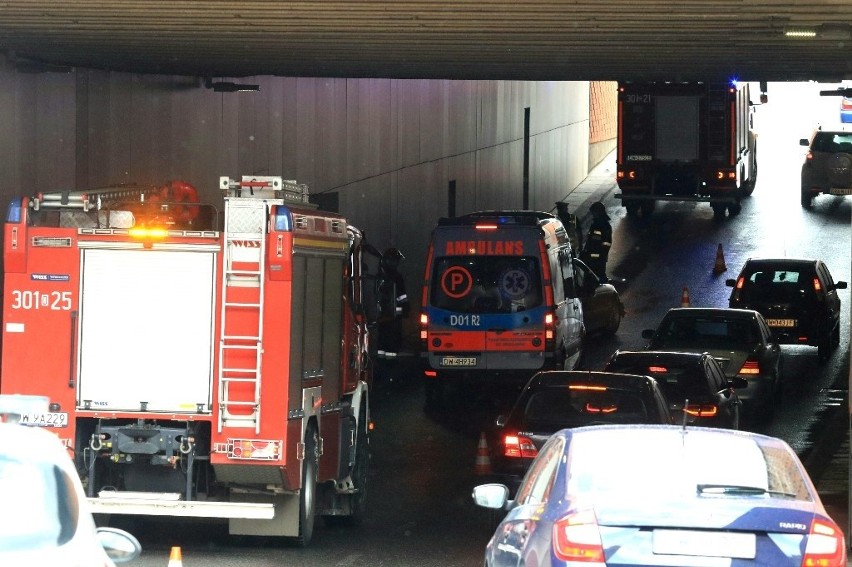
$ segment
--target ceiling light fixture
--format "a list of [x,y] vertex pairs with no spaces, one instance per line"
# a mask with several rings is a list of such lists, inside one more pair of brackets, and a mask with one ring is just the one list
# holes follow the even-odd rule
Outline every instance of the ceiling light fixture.
[[818,35],[815,29],[797,28],[792,28],[784,31],[784,36],[792,38],[814,38]]

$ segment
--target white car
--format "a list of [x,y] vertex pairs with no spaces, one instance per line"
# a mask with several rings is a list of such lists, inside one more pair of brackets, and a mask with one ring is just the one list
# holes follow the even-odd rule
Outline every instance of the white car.
[[47,413],[47,398],[36,396],[2,395],[0,399],[0,503],[0,565],[49,565],[73,567],[109,567],[137,558],[142,550],[137,539],[127,532],[111,528],[97,528],[89,508],[84,490],[69,453],[56,435],[47,430],[19,424],[20,416]]

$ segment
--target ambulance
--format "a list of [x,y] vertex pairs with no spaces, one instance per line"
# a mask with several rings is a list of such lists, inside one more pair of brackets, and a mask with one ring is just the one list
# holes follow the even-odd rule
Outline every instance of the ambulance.
[[557,217],[549,213],[532,211],[483,211],[452,218],[442,218],[433,230],[428,248],[422,292],[422,310],[419,327],[427,396],[432,401],[441,396],[446,383],[468,381],[525,383],[539,369],[577,369],[582,357],[585,334],[582,308],[575,279],[573,260],[574,255],[566,229]]

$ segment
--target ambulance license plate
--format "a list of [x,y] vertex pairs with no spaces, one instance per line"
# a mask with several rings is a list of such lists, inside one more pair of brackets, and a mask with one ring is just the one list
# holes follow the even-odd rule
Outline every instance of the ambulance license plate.
[[766,321],[768,326],[773,327],[793,327],[797,324],[795,319],[767,319]]
[[476,366],[477,362],[477,357],[442,357],[441,362],[441,366],[449,367],[466,366]]
[[43,413],[32,413],[21,415],[20,424],[24,425],[48,427],[56,427],[63,428],[68,426],[68,412],[47,412]]

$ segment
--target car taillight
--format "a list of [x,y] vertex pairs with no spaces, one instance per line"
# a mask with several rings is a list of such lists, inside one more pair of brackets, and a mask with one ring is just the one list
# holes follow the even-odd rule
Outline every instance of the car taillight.
[[591,567],[596,566],[605,567],[605,557],[599,530],[593,511],[580,511],[566,516],[554,523],[552,538],[553,553],[561,561],[586,563]]
[[718,409],[715,405],[709,404],[691,404],[684,407],[683,411],[688,414],[697,417],[714,417],[717,413]]
[[506,435],[504,438],[504,456],[512,458],[535,458],[537,455],[537,450],[534,444],[528,437],[517,435]]
[[758,361],[747,360],[743,365],[739,371],[739,375],[756,375],[760,374],[760,369]]
[[547,341],[554,341],[554,328],[555,324],[554,322],[555,318],[553,313],[546,313],[545,316],[545,337]]
[[822,290],[821,285],[818,278],[814,277],[813,280],[813,285],[814,291],[818,293]]
[[846,556],[845,539],[843,533],[835,523],[826,519],[815,519],[812,523],[801,565],[805,567],[846,567]]
[[424,351],[428,350],[426,346],[428,341],[428,315],[425,313],[421,313],[420,318],[420,325],[419,333],[421,342],[421,346]]

